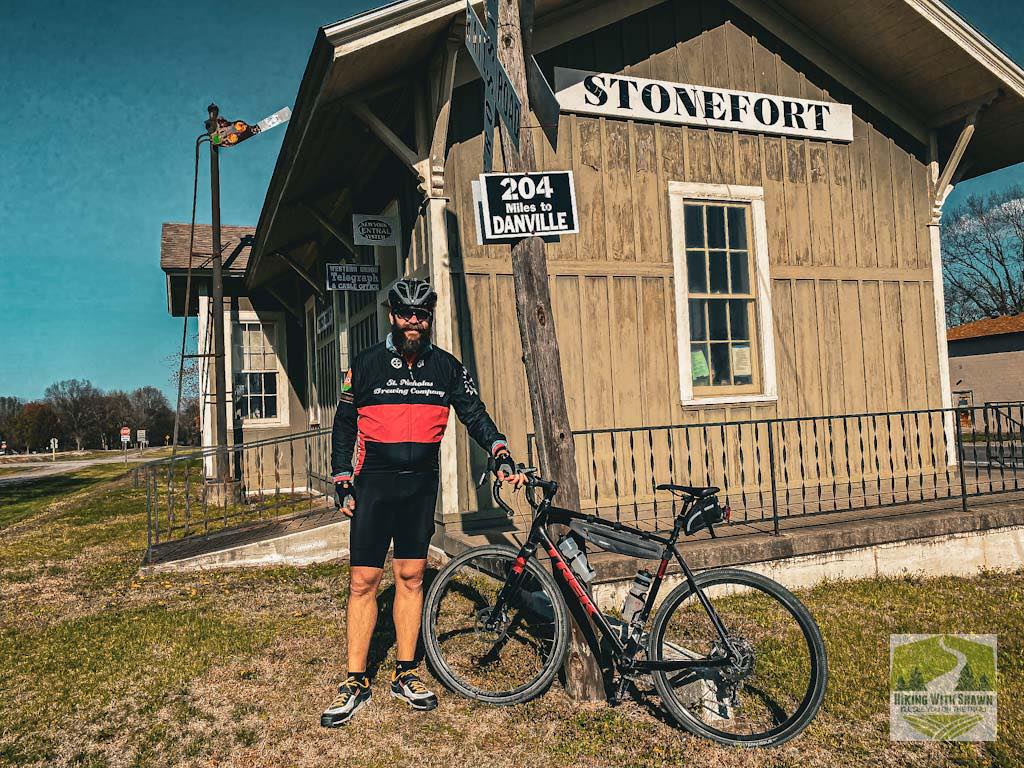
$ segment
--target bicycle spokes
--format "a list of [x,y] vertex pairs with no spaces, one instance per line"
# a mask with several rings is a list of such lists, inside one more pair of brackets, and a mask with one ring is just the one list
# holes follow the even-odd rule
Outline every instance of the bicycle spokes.
[[[798,619],[773,596],[755,589],[746,589],[743,593],[725,595],[713,587],[706,591],[727,633],[735,659],[724,666],[667,674],[669,685],[678,702],[695,718],[714,731],[735,736],[759,736],[780,729],[799,713],[812,686],[812,652]],[[729,652],[696,595],[690,594],[678,605],[669,618],[659,642],[663,658],[726,658]]]
[[438,599],[434,630],[443,660],[453,675],[464,684],[482,693],[499,694],[514,691],[530,684],[548,664],[555,640],[555,619],[552,601],[558,598],[528,572],[524,573],[518,589],[506,590],[504,603],[498,606],[497,601],[514,562],[510,555],[489,553],[472,558],[462,563],[449,574]]

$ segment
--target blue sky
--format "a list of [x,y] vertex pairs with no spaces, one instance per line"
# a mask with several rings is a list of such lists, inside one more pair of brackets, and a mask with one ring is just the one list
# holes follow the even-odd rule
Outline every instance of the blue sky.
[[[198,3],[193,0],[154,3],[102,2],[31,3],[0,0],[0,281],[0,394],[36,398],[54,380],[86,377],[105,390],[153,384],[170,393],[168,356],[177,353],[182,321],[168,317],[164,282],[158,268],[160,224],[189,220],[194,139],[201,131],[207,103],[217,101],[225,117],[255,121],[284,106],[291,106],[318,27],[374,6],[372,0]],[[222,222],[255,225],[284,131],[278,128],[222,155]],[[1017,1],[952,0],[951,5],[1019,62],[1024,62],[1024,12]],[[959,186],[949,204],[955,205],[964,195],[1024,182],[1024,168],[1020,166]],[[209,222],[209,201],[203,189],[209,163],[204,153],[201,167],[198,221]]]

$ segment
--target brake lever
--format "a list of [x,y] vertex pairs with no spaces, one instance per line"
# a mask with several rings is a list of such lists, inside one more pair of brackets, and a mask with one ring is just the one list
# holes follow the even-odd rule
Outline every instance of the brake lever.
[[501,497],[500,490],[502,483],[500,479],[495,479],[492,489],[492,494],[495,500],[504,510],[508,519],[513,519],[515,513],[512,507],[505,502]]

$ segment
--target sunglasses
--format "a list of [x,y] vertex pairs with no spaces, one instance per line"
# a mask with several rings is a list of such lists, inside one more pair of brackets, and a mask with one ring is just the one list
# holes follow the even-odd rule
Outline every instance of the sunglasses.
[[413,307],[399,306],[391,310],[395,316],[407,321],[416,318],[429,321],[432,317],[432,311],[419,307]]

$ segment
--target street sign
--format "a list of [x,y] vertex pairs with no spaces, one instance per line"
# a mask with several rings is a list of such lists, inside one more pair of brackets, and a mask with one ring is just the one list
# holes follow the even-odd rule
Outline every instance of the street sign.
[[483,230],[481,239],[485,241],[510,241],[532,236],[548,236],[577,233],[579,229],[572,171],[556,171],[506,174],[499,173],[481,174],[480,179]]
[[129,443],[131,440],[131,431],[130,427],[125,426],[120,429],[120,435],[122,443]]
[[147,437],[146,430],[140,428],[137,432],[137,442],[142,443],[147,441]]
[[509,76],[498,60],[496,51],[498,0],[487,0],[487,29],[484,28],[467,0],[466,47],[483,80],[484,88],[484,171],[489,173],[493,166],[493,132],[495,125],[495,114],[499,115],[517,152],[519,145],[522,105]]
[[353,214],[353,244],[358,245],[381,246],[399,246],[398,218],[393,216],[370,215],[364,214]]
[[56,450],[58,446],[58,439],[54,437],[50,439],[50,444],[51,450]]
[[380,287],[380,266],[373,265],[333,264],[328,263],[326,273],[326,289],[334,291],[377,291]]

